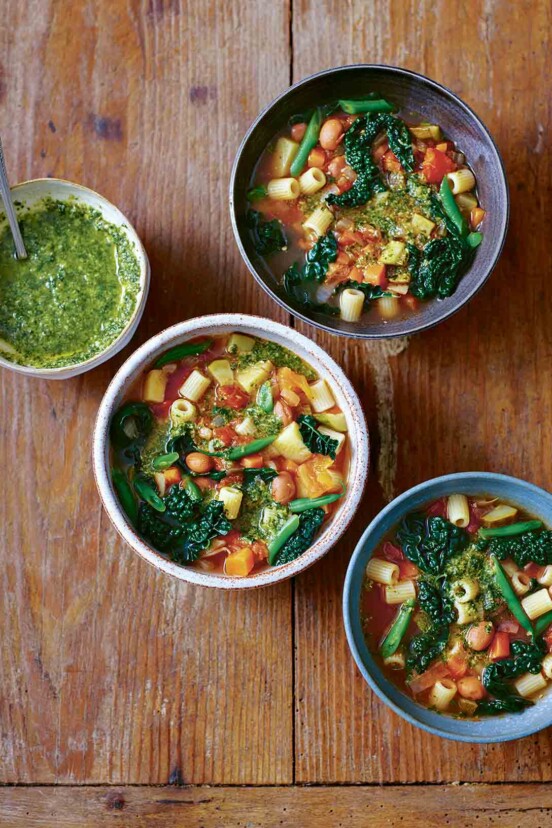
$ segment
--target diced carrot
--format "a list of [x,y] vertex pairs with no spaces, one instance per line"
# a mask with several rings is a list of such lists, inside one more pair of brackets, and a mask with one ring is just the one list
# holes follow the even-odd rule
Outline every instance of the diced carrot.
[[386,560],[390,561],[394,563],[399,563],[405,560],[405,556],[401,549],[397,547],[390,542],[386,541],[383,546],[383,554]]
[[450,172],[456,170],[457,166],[446,154],[434,148],[428,148],[424,157],[422,165],[422,171],[428,183],[440,184],[445,175]]
[[254,567],[255,559],[252,548],[247,546],[229,554],[225,562],[225,573],[228,575],[242,577],[247,576]]
[[454,144],[449,141],[446,141],[435,144],[435,149],[445,153],[454,149]]
[[324,150],[320,147],[314,147],[310,152],[308,157],[307,162],[308,167],[316,167],[321,169],[325,166],[326,162],[326,154]]
[[402,169],[400,162],[393,152],[389,149],[382,157],[382,163],[383,169],[389,172],[400,172]]
[[363,273],[354,265],[349,272],[349,279],[353,281],[359,282],[363,282]]
[[287,367],[283,367],[277,370],[278,383],[281,389],[286,388],[296,391],[302,392],[309,401],[312,397],[312,392],[307,380],[304,375],[297,373]]
[[510,638],[507,632],[501,632],[497,631],[495,634],[489,649],[489,655],[492,661],[501,660],[510,656]]
[[247,457],[242,458],[240,462],[244,468],[261,468],[264,464],[264,460],[261,454],[254,454]]
[[386,268],[385,264],[376,264],[378,263],[365,266],[363,270],[364,281],[370,284],[383,287],[387,284],[386,275]]
[[333,464],[332,458],[316,454],[311,458],[300,465],[297,471],[297,491],[299,498],[307,497],[312,498],[319,497],[331,491],[335,482],[333,477],[327,470]]
[[410,682],[409,687],[413,694],[417,695],[435,684],[436,681],[449,675],[449,668],[444,662],[440,661],[418,676]]
[[544,568],[533,562],[531,562],[525,566],[524,570],[530,578],[540,578]]
[[515,619],[506,618],[500,621],[497,628],[498,632],[502,632],[507,633],[512,635],[516,635],[519,631],[520,625]]
[[180,482],[182,476],[179,467],[173,466],[163,471],[165,479],[165,484],[167,488],[176,483]]
[[300,123],[296,123],[292,125],[291,130],[291,138],[295,141],[300,142],[304,135],[307,127],[307,123],[301,122]]
[[413,563],[407,559],[406,559],[399,562],[400,576],[401,580],[404,579],[408,579],[416,577],[420,574],[417,566]]
[[455,680],[463,677],[466,673],[468,668],[468,664],[466,656],[459,652],[447,657],[446,665],[452,678]]
[[471,210],[470,217],[470,222],[472,229],[476,229],[480,225],[484,218],[486,213],[481,207],[475,207]]
[[298,464],[291,460],[283,458],[278,460],[279,470],[290,472],[294,474],[297,473],[298,468],[299,468]]

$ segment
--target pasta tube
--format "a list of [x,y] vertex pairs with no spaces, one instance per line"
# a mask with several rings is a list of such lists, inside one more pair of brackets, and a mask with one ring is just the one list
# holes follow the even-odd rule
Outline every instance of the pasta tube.
[[311,384],[310,387],[312,395],[310,400],[312,408],[315,413],[320,413],[332,408],[335,404],[335,400],[331,390],[326,380],[322,379]]
[[468,578],[464,578],[457,581],[451,588],[457,602],[461,604],[467,603],[473,600],[480,593],[480,587],[477,580]]
[[429,695],[428,702],[429,706],[441,711],[446,710],[457,692],[457,687],[454,681],[447,678],[443,678],[436,682],[432,688]]
[[243,497],[243,494],[239,488],[228,486],[230,487],[223,487],[218,491],[217,499],[223,502],[224,513],[229,520],[233,520],[237,518],[239,513]]
[[301,192],[305,195],[312,195],[326,185],[326,176],[324,172],[318,168],[312,167],[300,176],[299,181]]
[[386,603],[391,605],[404,603],[407,600],[416,598],[416,590],[414,582],[411,579],[399,582],[393,586],[386,586],[385,591],[385,599]]
[[531,579],[528,574],[522,571],[517,571],[512,574],[511,579],[512,584],[514,591],[517,595],[524,595],[530,590],[531,584]]
[[256,427],[252,417],[246,416],[243,421],[238,424],[234,426],[234,430],[241,436],[254,436],[256,433]]
[[377,308],[380,314],[380,316],[387,320],[395,318],[399,312],[399,303],[396,297],[388,296],[384,296],[377,300]]
[[466,167],[447,174],[447,177],[451,187],[453,195],[455,195],[469,191],[475,187],[476,181],[475,177],[470,169]]
[[352,322],[357,322],[361,317],[364,305],[364,295],[360,290],[348,288],[341,292],[339,301],[341,318],[345,321]]
[[537,580],[542,585],[548,587],[552,586],[552,566],[547,564],[544,568],[541,574]]
[[378,583],[388,585],[393,585],[398,584],[400,572],[398,565],[394,563],[374,557],[372,557],[367,564],[365,571],[366,577]]
[[392,669],[405,669],[405,656],[403,651],[397,650],[396,652],[389,656],[383,659],[384,664]]
[[325,235],[334,219],[333,213],[324,205],[319,205],[303,224],[303,227],[313,232],[318,237]]
[[195,405],[189,401],[184,399],[177,399],[172,404],[169,411],[169,415],[172,423],[177,426],[181,424],[194,421],[197,416],[197,409]]
[[275,200],[295,200],[300,194],[300,189],[299,182],[294,178],[280,178],[270,180],[267,185],[267,192],[269,197]]
[[507,559],[502,561],[502,567],[507,574],[511,577],[519,571],[517,564],[511,559]]
[[458,615],[457,622],[460,625],[464,625],[478,620],[479,616],[477,609],[473,603],[463,603],[456,599],[454,605]]
[[513,683],[518,694],[526,698],[533,695],[546,687],[547,682],[544,676],[540,673],[536,674],[526,673],[516,679]]
[[530,620],[534,620],[552,609],[552,599],[547,589],[544,588],[528,596],[521,601],[522,606],[526,614]]
[[179,389],[179,394],[192,402],[198,402],[204,394],[211,383],[211,380],[195,368]]
[[447,512],[448,520],[455,525],[462,528],[466,528],[470,522],[470,514],[468,501],[466,496],[462,494],[455,494],[448,497],[447,502]]

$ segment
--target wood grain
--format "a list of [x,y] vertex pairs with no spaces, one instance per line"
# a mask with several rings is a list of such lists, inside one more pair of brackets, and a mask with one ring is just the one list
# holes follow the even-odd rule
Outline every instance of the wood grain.
[[[246,273],[231,236],[227,192],[230,165],[242,135],[261,106],[287,85],[289,77],[288,8],[284,2],[266,8],[252,4],[183,3],[172,0],[77,2],[8,0],[4,5],[0,45],[3,140],[13,180],[52,175],[80,181],[115,201],[135,224],[150,256],[153,274],[151,294],[139,332],[124,354],[82,378],[57,383],[28,380],[7,371],[0,372],[1,427],[0,460],[6,483],[0,506],[3,563],[0,572],[0,782],[190,782],[279,783],[292,781],[292,668],[290,584],[249,595],[223,595],[178,584],[152,570],[121,542],[102,513],[91,470],[90,439],[96,410],[106,385],[120,363],[142,340],[176,321],[207,312],[237,310],[282,316]],[[270,54],[258,50],[264,41],[271,44]]]
[[103,828],[107,826],[174,828],[274,828],[297,826],[320,828],[347,826],[351,828],[387,828],[398,825],[429,828],[452,826],[456,828],[488,828],[499,825],[503,828],[547,828],[552,825],[551,786],[534,784],[493,786],[484,785],[446,786],[330,787],[317,788],[295,787],[246,788],[207,787],[163,788],[135,787],[125,788],[85,787],[0,789],[0,825],[12,828],[50,828],[54,824],[60,828]]
[[374,5],[355,0],[347,4],[298,0],[293,16],[294,80],[338,63],[379,62],[416,69],[451,87],[475,109],[492,131],[505,158],[513,205],[508,245],[492,279],[468,308],[434,330],[414,337],[400,355],[386,357],[383,345],[354,344],[315,332],[314,337],[341,363],[362,395],[379,451],[365,502],[349,535],[321,564],[296,580],[296,779],[300,782],[365,782],[550,780],[552,771],[552,741],[548,732],[507,745],[471,746],[438,740],[402,722],[369,692],[351,661],[343,632],[341,594],[344,574],[350,553],[364,526],[391,494],[393,475],[396,493],[432,476],[453,471],[486,469],[523,476],[549,489],[552,483],[548,446],[551,439],[552,390],[542,373],[552,354],[550,269],[546,247],[552,212],[549,197],[552,181],[543,138],[550,128],[548,73],[550,6],[544,2],[519,2],[514,15],[508,2],[471,2],[451,15],[449,3],[385,0]]

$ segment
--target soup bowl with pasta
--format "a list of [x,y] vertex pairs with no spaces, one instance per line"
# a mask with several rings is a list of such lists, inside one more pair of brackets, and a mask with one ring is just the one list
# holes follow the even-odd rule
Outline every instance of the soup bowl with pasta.
[[362,675],[382,700],[408,721],[438,736],[468,742],[506,741],[527,735],[552,724],[552,495],[536,486],[515,478],[484,472],[451,474],[418,485],[396,498],[369,524],[350,561],[344,588],[344,617],[349,646]]
[[104,506],[116,529],[136,552],[157,568],[182,580],[227,589],[265,586],[293,576],[318,560],[335,544],[351,520],[363,492],[369,457],[367,430],[360,401],[341,369],[322,349],[300,333],[270,320],[238,314],[223,314],[188,320],[165,330],[141,346],[121,368],[108,388],[99,410],[94,437],[94,472]]

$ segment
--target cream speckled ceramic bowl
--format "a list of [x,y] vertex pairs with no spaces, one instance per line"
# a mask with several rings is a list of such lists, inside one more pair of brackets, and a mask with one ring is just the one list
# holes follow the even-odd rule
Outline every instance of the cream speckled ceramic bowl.
[[[358,396],[340,367],[317,345],[297,331],[265,318],[239,314],[221,314],[192,319],[178,324],[161,332],[142,345],[120,368],[107,390],[100,406],[95,427],[93,446],[93,461],[95,477],[104,506],[114,526],[126,542],[147,561],[158,569],[182,580],[206,586],[228,589],[244,589],[265,586],[287,579],[306,569],[326,554],[344,533],[358,506],[364,489],[369,461],[369,447],[367,426]],[[109,444],[109,426],[112,415],[120,405],[129,389],[146,367],[167,350],[191,338],[206,335],[221,335],[231,332],[238,332],[260,337],[287,347],[313,366],[318,373],[330,383],[337,402],[347,418],[351,440],[351,458],[347,491],[334,515],[309,549],[295,561],[279,567],[269,568],[245,578],[210,573],[175,564],[140,538],[130,524],[121,508],[110,479]]]
[[[118,336],[102,351],[84,362],[56,368],[39,368],[15,363],[0,355],[0,366],[30,376],[46,379],[68,379],[86,372],[98,366],[119,352],[130,340],[135,332],[145,308],[150,282],[150,266],[146,252],[134,228],[120,210],[100,194],[82,185],[61,179],[47,178],[30,180],[16,185],[11,189],[14,199],[22,204],[24,208],[31,208],[45,198],[50,197],[54,200],[79,202],[99,211],[104,219],[124,233],[136,256],[140,271],[140,286],[132,316]],[[5,220],[4,210],[0,206],[0,226]]]

